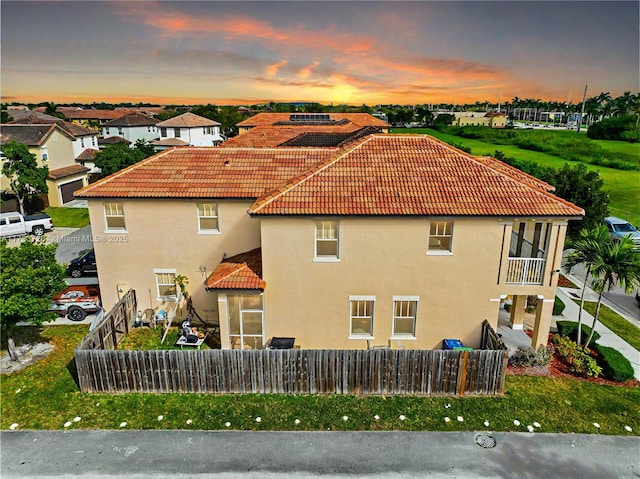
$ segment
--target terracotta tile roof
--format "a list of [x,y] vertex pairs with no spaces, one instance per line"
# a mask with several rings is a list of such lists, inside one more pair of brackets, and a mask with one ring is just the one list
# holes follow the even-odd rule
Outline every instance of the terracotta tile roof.
[[58,107],[56,111],[61,111],[69,120],[89,120],[93,119],[105,121],[109,120],[113,120],[121,117],[128,112],[132,112],[131,110],[125,111],[104,110],[92,109],[83,109],[63,107]]
[[64,122],[64,128],[68,130],[72,134],[76,137],[89,136],[96,136],[100,134],[99,130],[89,128],[69,122]]
[[224,260],[218,265],[214,271],[207,279],[204,286],[208,290],[226,290],[231,289],[254,290],[260,290],[265,291],[266,283],[262,278],[262,268],[261,249],[257,248],[248,252],[242,253]]
[[76,161],[91,161],[95,159],[95,154],[99,152],[99,150],[94,149],[90,148],[86,148],[81,154],[76,157]]
[[425,135],[372,135],[345,152],[340,153],[293,179],[285,185],[261,197],[248,211],[253,214],[264,215],[364,215],[477,216],[579,216],[585,214],[582,209],[549,193],[491,167],[469,155]]
[[90,171],[89,168],[83,166],[78,164],[60,168],[49,171],[49,178],[56,180],[57,179],[63,178],[81,173],[84,173]]
[[47,114],[34,111],[27,111],[20,115],[8,124],[32,124],[30,125],[40,124],[44,125],[49,124],[56,124],[67,133],[75,137],[99,135],[99,131],[81,126]]
[[103,126],[108,127],[125,127],[148,126],[154,126],[160,121],[145,115],[138,113],[129,113],[131,114],[121,115],[120,117],[110,121],[106,122]]
[[151,142],[152,145],[157,146],[186,146],[190,144],[186,141],[179,138],[177,138],[171,137],[173,138],[166,138],[159,140],[155,140]]
[[207,126],[221,126],[219,122],[188,112],[183,114],[158,123],[156,126],[161,127],[183,127],[187,128]]
[[491,157],[481,157],[477,156],[473,157],[478,161],[495,170],[509,175],[533,187],[539,188],[545,191],[555,191],[555,187],[547,183],[501,161]]
[[[346,118],[350,124],[355,125],[355,129],[366,126],[374,126],[387,129],[390,125],[386,122],[366,113],[329,113],[330,119],[338,122]],[[292,113],[260,113],[240,122],[236,126],[243,127],[271,126],[279,122],[289,122]]]
[[241,149],[205,147],[182,147],[167,150],[142,161],[93,184],[76,193],[76,197],[161,198],[242,198],[255,199],[327,158],[337,150],[321,149]]

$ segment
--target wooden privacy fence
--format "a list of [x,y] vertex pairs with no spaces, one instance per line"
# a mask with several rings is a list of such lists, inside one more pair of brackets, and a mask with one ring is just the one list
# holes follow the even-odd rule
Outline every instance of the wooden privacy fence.
[[99,325],[76,347],[75,358],[80,387],[83,392],[147,392],[154,393],[187,392],[217,393],[352,394],[457,395],[499,395],[503,393],[507,354],[500,340],[486,320],[482,326],[482,349],[470,351],[370,349],[366,350],[143,350],[116,350],[120,337],[132,327],[136,311],[135,292],[130,291],[114,307]]

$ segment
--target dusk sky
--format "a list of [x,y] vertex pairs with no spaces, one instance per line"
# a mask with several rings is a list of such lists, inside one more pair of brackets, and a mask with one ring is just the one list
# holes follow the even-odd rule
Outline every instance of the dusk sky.
[[510,100],[514,97],[564,101],[581,102],[585,83],[590,97],[608,91],[613,97],[639,90],[639,2],[625,2],[482,2],[364,2],[282,2],[96,1],[1,1],[1,101],[116,102],[251,104],[272,101],[316,101],[322,103],[380,104],[451,103]]

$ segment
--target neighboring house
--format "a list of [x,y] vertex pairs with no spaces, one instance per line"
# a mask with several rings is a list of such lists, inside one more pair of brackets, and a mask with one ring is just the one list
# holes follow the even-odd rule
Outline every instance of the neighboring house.
[[157,150],[165,149],[173,146],[217,146],[227,138],[220,134],[220,128],[221,124],[215,121],[188,112],[183,114],[155,124],[160,133],[160,140],[154,141],[153,143]]
[[70,122],[92,128],[99,128],[107,122],[117,119],[128,113],[135,113],[132,110],[122,111],[91,109],[85,109],[77,107],[63,107],[59,106],[55,111],[62,113]]
[[501,112],[476,112],[466,111],[464,112],[440,112],[437,114],[452,114],[455,118],[452,124],[455,126],[484,126],[494,128],[502,128],[506,127],[507,119],[506,114]]
[[293,140],[300,135],[307,133],[347,135],[367,129],[368,133],[375,132],[387,132],[389,127],[388,123],[373,116],[365,113],[260,113],[237,124],[239,135],[224,142],[221,146],[238,147],[274,147]]
[[140,139],[151,142],[159,138],[159,133],[156,126],[159,121],[148,116],[138,113],[131,113],[105,123],[102,127],[102,136],[106,139],[113,137],[119,137],[128,140],[131,147]]
[[[47,196],[49,206],[60,206],[74,200],[74,192],[87,185],[89,168],[75,162],[74,144],[78,139],[56,122],[47,124],[5,124],[1,126],[0,144],[4,144],[12,139],[29,147],[29,151],[35,155],[40,166],[46,165],[49,169],[49,176],[47,182],[49,189]],[[9,180],[3,176],[1,184],[3,191],[9,191]]]
[[337,148],[179,148],[160,153],[82,190],[78,196],[88,200],[94,234],[104,234],[110,240],[94,244],[104,303],[108,310],[117,300],[119,293],[134,287],[143,306],[149,291],[149,306],[167,308],[177,298],[176,275],[187,275],[195,309],[207,321],[219,320],[222,348],[262,348],[270,337],[294,337],[301,348],[361,349],[376,345],[424,349],[440,348],[444,338],[455,338],[472,347],[479,346],[482,320],[487,319],[496,329],[500,305],[511,296],[513,328],[522,328],[527,295],[539,297],[532,343],[536,347],[547,342],[567,222],[582,217],[584,210],[550,193],[551,186],[490,157],[476,158],[428,136],[373,134]]

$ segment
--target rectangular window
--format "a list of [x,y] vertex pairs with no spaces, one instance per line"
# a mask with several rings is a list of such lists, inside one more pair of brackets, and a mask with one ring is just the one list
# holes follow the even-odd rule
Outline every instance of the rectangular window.
[[229,295],[227,303],[229,322],[229,338],[232,349],[262,349],[264,344],[263,300],[262,295]]
[[447,222],[444,221],[440,222],[431,222],[430,225],[427,254],[450,253],[452,250],[453,222],[449,221]]
[[167,129],[165,127],[162,127],[160,128],[161,136],[162,137],[164,138],[167,137]]
[[373,317],[375,297],[371,296],[350,296],[350,339],[369,339],[373,338]]
[[158,300],[177,299],[177,287],[175,279],[176,273],[174,269],[155,269],[154,272],[156,279]]
[[108,135],[109,135],[110,131],[108,127],[105,127],[104,132],[105,130],[105,136]]
[[92,138],[92,146],[96,146],[96,138],[94,135]]
[[219,232],[218,217],[218,205],[215,203],[197,203],[198,210],[199,232],[206,233]]
[[395,296],[393,299],[393,324],[392,339],[402,339],[415,338],[418,297],[407,297]]
[[322,261],[335,261],[339,259],[339,234],[338,230],[339,226],[338,221],[328,221],[323,220],[315,222],[315,259]]
[[122,128],[120,128],[118,129],[118,133],[120,136],[124,136],[124,132]]
[[123,203],[119,202],[110,202],[104,204],[106,231],[110,231],[125,232],[126,230],[125,223],[125,219],[123,207]]
[[174,137],[176,138],[180,138],[181,134],[181,129],[179,128],[174,128]]
[[84,140],[84,138],[82,138],[80,139],[81,147],[83,148],[85,147]]

